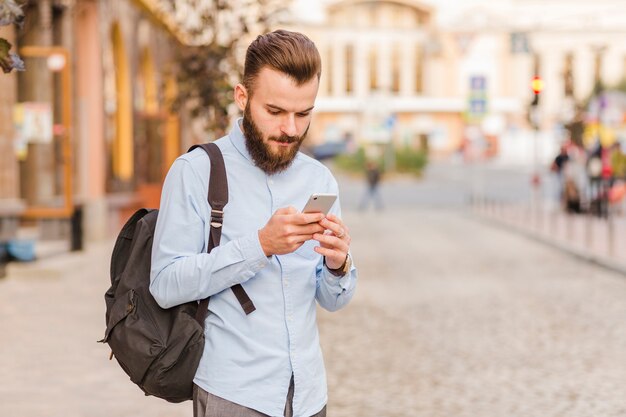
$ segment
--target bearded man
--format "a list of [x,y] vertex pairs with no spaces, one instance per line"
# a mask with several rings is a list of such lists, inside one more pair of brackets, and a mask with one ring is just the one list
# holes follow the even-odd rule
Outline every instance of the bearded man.
[[[316,319],[316,305],[332,312],[344,307],[353,296],[358,277],[349,253],[351,239],[348,228],[341,219],[340,205],[337,201],[328,214],[299,212],[312,193],[338,194],[337,182],[325,166],[298,151],[308,131],[319,86],[321,63],[319,52],[311,40],[299,33],[278,30],[258,37],[247,49],[242,83],[235,87],[234,98],[244,117],[235,121],[229,134],[215,142],[223,154],[227,173],[229,202],[224,211],[221,244],[209,253],[204,253],[208,243],[212,211],[207,200],[210,160],[203,150],[197,149],[178,158],[171,167],[164,184],[153,246],[150,291],[163,308],[210,297],[205,329],[206,342],[203,355],[194,380],[194,417],[325,416],[327,399],[326,378]],[[230,288],[240,283],[257,309],[246,316]]]

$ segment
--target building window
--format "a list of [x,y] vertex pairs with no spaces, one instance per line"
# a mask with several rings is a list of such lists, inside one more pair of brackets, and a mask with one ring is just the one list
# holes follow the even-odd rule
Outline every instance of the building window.
[[346,70],[346,92],[351,94],[354,90],[354,45],[347,45],[345,50],[346,64],[345,66]]
[[603,89],[604,87],[602,80],[603,55],[606,49],[606,46],[598,46],[594,48],[594,93],[597,93]]
[[415,65],[414,69],[415,75],[415,93],[423,93],[423,47],[418,44],[415,53]]
[[402,58],[401,55],[401,46],[398,44],[394,44],[392,50],[392,73],[391,88],[392,92],[396,93],[400,93],[401,75]]
[[327,61],[324,72],[325,73],[326,87],[329,96],[333,96],[333,88],[332,84],[333,76],[332,72],[333,64],[333,46],[329,45],[327,49]]
[[563,77],[564,77],[564,94],[566,97],[570,96],[570,97],[574,96],[574,84],[573,69],[573,65],[574,57],[572,53],[567,53],[565,57]]
[[370,89],[374,91],[378,89],[378,60],[376,46],[372,44],[369,53],[369,59],[370,63],[369,67],[370,71]]
[[378,18],[377,20],[379,8],[377,4],[373,2],[369,4],[368,16],[369,18],[369,26],[372,27],[376,27],[378,22]]

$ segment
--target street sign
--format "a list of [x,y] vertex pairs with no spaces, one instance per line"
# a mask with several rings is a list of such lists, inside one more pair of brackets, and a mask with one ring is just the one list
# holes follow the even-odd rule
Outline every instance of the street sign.
[[530,52],[530,48],[528,38],[526,33],[520,32],[513,32],[510,36],[510,48],[512,54],[526,54]]
[[484,118],[488,111],[487,88],[487,81],[485,76],[479,75],[470,77],[470,87],[468,101],[468,105],[466,115],[466,119],[471,122],[478,122]]

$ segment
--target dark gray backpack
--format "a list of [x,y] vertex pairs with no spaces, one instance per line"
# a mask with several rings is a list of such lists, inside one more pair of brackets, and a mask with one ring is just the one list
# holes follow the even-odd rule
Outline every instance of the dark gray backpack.
[[[115,356],[121,367],[146,394],[162,398],[170,402],[181,402],[192,398],[193,380],[204,349],[204,322],[208,308],[209,299],[187,303],[164,310],[156,303],[149,290],[152,246],[158,211],[154,209],[140,209],[131,216],[118,235],[111,257],[111,286],[105,294],[106,310],[106,329],[104,338],[99,342],[108,343],[112,351],[110,359]],[[193,146],[189,151],[199,147],[205,150],[211,159],[211,168],[208,199],[211,210],[211,231],[207,253],[219,245],[224,207],[228,201],[228,188],[223,158],[218,146],[211,144]],[[256,309],[241,285],[235,285],[232,289],[247,315]]]

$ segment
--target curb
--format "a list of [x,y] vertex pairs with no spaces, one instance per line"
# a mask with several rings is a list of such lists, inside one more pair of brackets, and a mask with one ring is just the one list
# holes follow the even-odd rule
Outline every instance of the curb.
[[509,231],[513,231],[525,237],[569,254],[579,259],[625,276],[626,278],[626,264],[615,261],[606,257],[586,252],[580,249],[554,239],[551,239],[536,232],[527,230],[522,227],[507,222],[496,217],[491,216],[472,209],[469,215],[476,220],[489,226],[495,227]]

